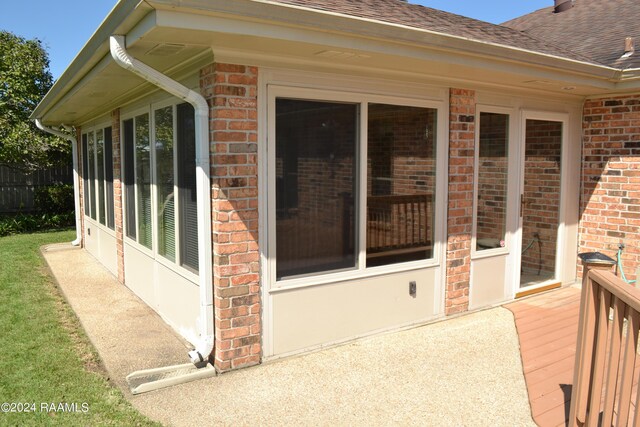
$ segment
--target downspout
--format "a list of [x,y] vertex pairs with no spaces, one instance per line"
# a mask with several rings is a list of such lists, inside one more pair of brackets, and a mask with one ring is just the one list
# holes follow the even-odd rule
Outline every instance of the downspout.
[[79,188],[78,163],[77,140],[73,135],[66,134],[55,129],[44,126],[40,119],[35,119],[35,123],[38,128],[43,131],[70,141],[72,145],[72,154],[73,176],[74,198],[76,233],[76,239],[70,243],[74,246],[79,246],[82,240],[81,219],[80,209]]
[[111,35],[110,40],[110,51],[113,58],[118,65],[132,72],[147,81],[165,91],[191,104],[195,110],[196,177],[198,238],[200,305],[200,339],[195,349],[189,352],[190,361],[195,364],[206,362],[213,349],[214,341],[214,327],[213,304],[211,229],[211,211],[209,165],[209,106],[201,94],[188,88],[156,70],[134,58],[126,50],[126,40],[124,35]]

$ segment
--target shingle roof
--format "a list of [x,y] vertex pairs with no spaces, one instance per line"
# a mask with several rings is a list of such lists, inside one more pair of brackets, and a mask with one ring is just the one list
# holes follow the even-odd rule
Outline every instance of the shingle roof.
[[[640,68],[640,0],[575,0],[573,8],[561,13],[553,13],[553,7],[545,8],[507,22],[502,25],[521,31],[534,37],[565,48],[584,56],[588,57],[591,61],[617,68]],[[624,53],[625,37],[634,37],[637,47],[637,53],[626,59],[620,59]]]
[[477,41],[513,47],[540,53],[586,62],[593,62],[590,58],[555,45],[525,33],[509,28],[415,4],[411,4],[402,0],[273,0],[278,3],[298,6],[390,23],[413,27],[465,38]]

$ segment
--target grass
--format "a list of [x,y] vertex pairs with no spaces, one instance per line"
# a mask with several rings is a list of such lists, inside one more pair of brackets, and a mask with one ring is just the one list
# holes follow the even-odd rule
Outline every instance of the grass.
[[[41,425],[45,424],[68,425],[131,425],[136,426],[159,425],[150,421],[134,409],[121,392],[110,384],[103,371],[98,355],[89,342],[73,312],[66,303],[48,274],[39,250],[41,245],[73,240],[74,231],[65,231],[0,237],[0,403],[35,404],[35,412],[25,413],[14,413],[0,412],[0,425]],[[59,411],[60,405],[68,404],[67,409],[77,406],[77,412]],[[53,403],[56,410],[50,410]]]

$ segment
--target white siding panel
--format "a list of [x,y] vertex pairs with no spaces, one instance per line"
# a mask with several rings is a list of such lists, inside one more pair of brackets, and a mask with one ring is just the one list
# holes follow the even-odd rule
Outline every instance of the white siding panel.
[[[397,273],[333,284],[300,288],[273,293],[273,354],[280,355],[310,349],[317,346],[339,342],[387,329],[397,328],[414,323],[426,321],[435,317],[434,306],[434,296],[437,285],[437,267]],[[409,294],[409,281],[417,281],[417,294],[415,298]]]

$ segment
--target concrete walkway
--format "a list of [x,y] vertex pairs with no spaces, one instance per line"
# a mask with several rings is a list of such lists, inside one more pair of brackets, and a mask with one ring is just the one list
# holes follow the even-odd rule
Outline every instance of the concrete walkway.
[[154,313],[85,251],[66,245],[54,245],[43,248],[43,253],[60,288],[79,318],[88,336],[98,351],[110,376],[136,408],[149,417],[168,425],[183,426],[208,425],[380,425],[533,426],[512,313],[505,309],[497,308],[405,331],[380,335],[308,355],[281,360],[207,379],[135,396],[130,394],[125,381],[126,375],[136,370],[186,363],[187,344]]

